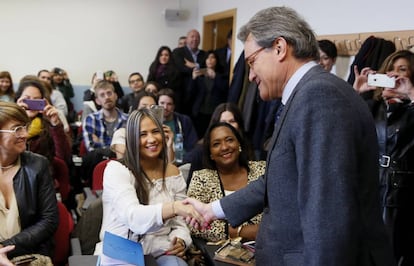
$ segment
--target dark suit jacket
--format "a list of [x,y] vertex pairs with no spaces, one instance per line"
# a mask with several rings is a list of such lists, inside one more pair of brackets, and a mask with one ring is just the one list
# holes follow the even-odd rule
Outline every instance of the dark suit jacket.
[[[194,62],[192,55],[190,51],[187,46],[174,49],[173,56],[174,62],[176,66],[180,73],[180,77],[182,84],[182,88],[175,92],[176,108],[177,111],[190,115],[191,110],[190,97],[190,84],[192,77],[192,72],[193,70],[185,66],[185,59],[189,60],[190,62]],[[200,49],[197,58],[197,62],[201,68],[205,68],[206,52]]]
[[348,84],[333,75],[326,72],[318,65],[307,72],[297,85],[287,102],[274,131],[267,160],[267,169],[264,177],[241,190],[221,199],[220,203],[229,222],[234,227],[263,210],[263,217],[256,240],[257,265],[312,266],[332,265],[341,266],[393,265],[391,250],[380,213],[379,195],[377,139],[372,117],[366,105]]

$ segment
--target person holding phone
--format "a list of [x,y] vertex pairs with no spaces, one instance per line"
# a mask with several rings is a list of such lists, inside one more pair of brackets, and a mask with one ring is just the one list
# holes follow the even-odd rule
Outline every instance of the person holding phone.
[[65,133],[62,122],[59,116],[58,110],[53,106],[47,98],[44,84],[35,76],[29,76],[22,77],[16,95],[16,103],[25,109],[27,114],[30,119],[30,123],[28,129],[29,134],[27,139],[28,149],[33,152],[41,154],[48,158],[52,163],[54,155],[68,163],[70,162],[71,158],[70,136]]
[[[366,99],[374,118],[378,137],[379,153],[379,174],[382,211],[384,221],[390,232],[394,250],[395,261],[402,265],[414,265],[414,249],[412,242],[414,235],[414,213],[413,208],[414,196],[414,143],[413,139],[414,133],[414,54],[407,50],[400,50],[389,55],[384,61],[381,67],[377,72],[395,80],[395,87],[377,87],[369,85],[369,75],[376,72],[368,68],[363,69],[360,74],[356,69],[354,87],[357,91],[361,92],[372,90],[374,95]],[[366,92],[361,95],[367,96]]]
[[228,83],[221,70],[221,67],[218,62],[218,57],[215,51],[208,51],[207,56],[205,60],[206,68],[194,68],[192,74],[192,80],[190,83],[190,88],[192,107],[191,117],[197,132],[199,139],[203,137],[206,131],[213,113],[216,106],[227,101],[228,89]]

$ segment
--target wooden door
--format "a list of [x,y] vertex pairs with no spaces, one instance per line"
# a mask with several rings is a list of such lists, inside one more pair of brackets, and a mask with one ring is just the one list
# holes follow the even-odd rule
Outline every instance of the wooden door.
[[[231,46],[231,50],[234,51],[235,36],[236,31],[235,27],[236,19],[236,15],[237,9],[232,9],[204,16],[203,19],[202,45],[202,49],[206,51],[213,50],[220,48],[225,47],[227,43],[227,36],[230,30],[233,32]],[[234,52],[233,54],[232,52],[230,62],[230,76],[229,80],[231,81],[233,73]]]

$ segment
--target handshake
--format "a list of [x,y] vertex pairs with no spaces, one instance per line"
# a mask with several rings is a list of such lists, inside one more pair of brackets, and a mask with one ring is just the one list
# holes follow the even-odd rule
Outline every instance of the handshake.
[[209,228],[209,224],[214,220],[218,219],[213,211],[211,203],[207,204],[201,202],[195,199],[191,198],[187,198],[180,202],[176,202],[176,210],[175,214],[184,217],[186,223],[193,227],[197,229],[205,229]]

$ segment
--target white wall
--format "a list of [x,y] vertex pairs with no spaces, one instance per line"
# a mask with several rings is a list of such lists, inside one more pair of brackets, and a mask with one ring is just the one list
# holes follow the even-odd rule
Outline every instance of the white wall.
[[[42,68],[50,69],[56,66],[61,67],[67,70],[73,84],[89,85],[92,74],[97,70],[107,70],[112,69],[119,74],[121,85],[127,86],[127,77],[132,72],[139,71],[146,77],[149,65],[155,57],[156,52],[161,45],[169,45],[172,49],[176,47],[178,36],[185,35],[187,31],[197,25],[198,17],[198,1],[186,0],[176,1],[162,0],[16,0],[0,0],[0,23],[1,27],[0,56],[0,69],[10,71],[16,83],[23,76],[27,74],[34,74]],[[165,19],[161,12],[166,8],[178,8],[180,4],[183,9],[189,10],[187,20],[170,22]]]

